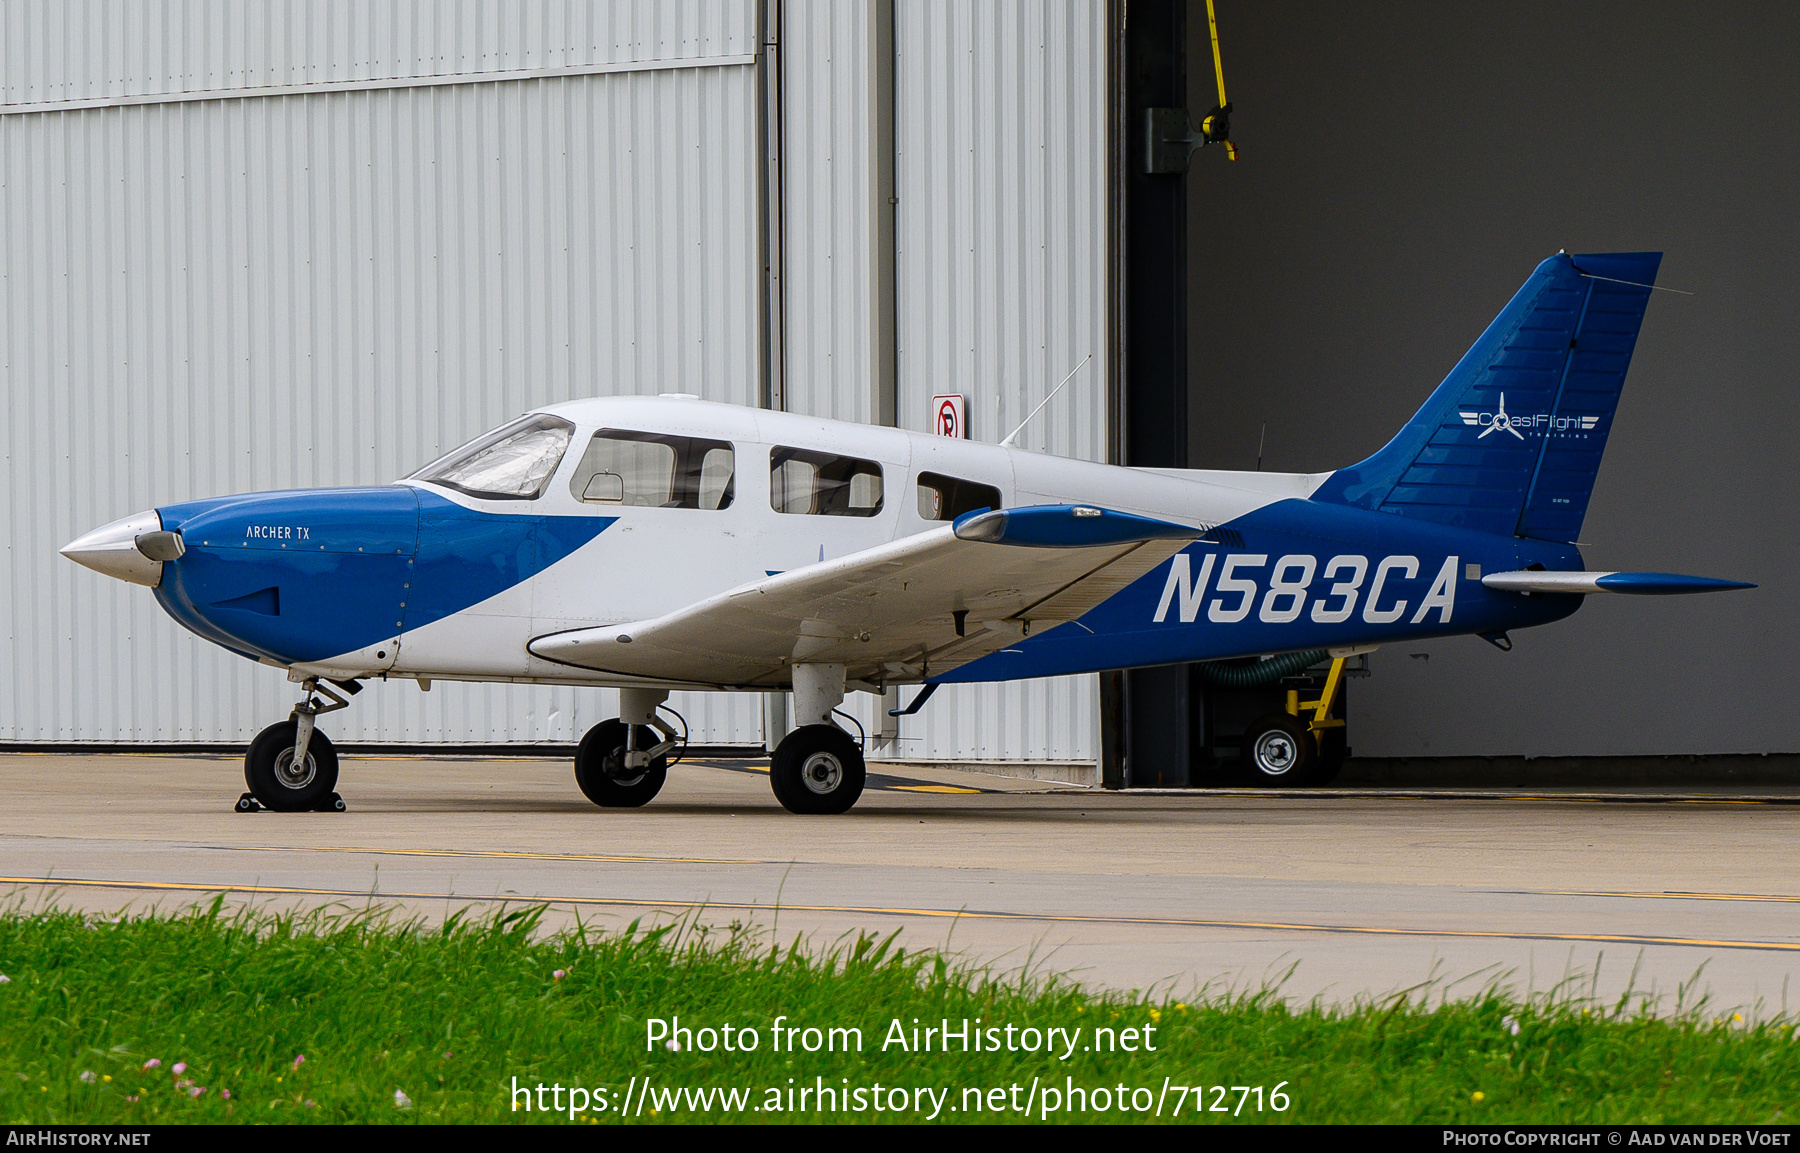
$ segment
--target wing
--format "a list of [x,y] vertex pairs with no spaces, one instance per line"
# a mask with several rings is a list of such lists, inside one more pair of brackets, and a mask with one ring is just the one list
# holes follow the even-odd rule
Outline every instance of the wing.
[[1076,618],[1175,554],[1203,530],[1090,506],[1056,505],[972,513],[949,525],[864,551],[756,581],[653,620],[550,634],[533,640],[529,651],[546,660],[627,677],[732,688],[785,687],[793,663],[842,663],[852,683],[917,682],[995,651],[1026,635]]

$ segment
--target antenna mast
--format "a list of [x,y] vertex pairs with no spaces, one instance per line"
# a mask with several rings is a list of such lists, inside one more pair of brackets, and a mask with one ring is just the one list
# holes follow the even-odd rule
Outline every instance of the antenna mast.
[[1085,365],[1092,357],[1091,352],[1079,363],[1011,433],[999,443],[1005,447],[1013,446],[1016,437],[1030,422]]

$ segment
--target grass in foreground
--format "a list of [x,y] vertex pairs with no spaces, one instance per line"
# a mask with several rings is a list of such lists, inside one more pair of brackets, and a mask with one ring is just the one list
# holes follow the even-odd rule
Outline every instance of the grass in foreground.
[[[1156,1120],[1181,1124],[1256,1121],[1403,1123],[1783,1123],[1794,1117],[1800,1053],[1792,1023],[1653,1017],[1636,1007],[1516,1000],[1498,991],[1428,1009],[1406,998],[1344,1010],[1290,1009],[1266,993],[1194,1003],[1083,991],[1059,980],[1006,982],[865,936],[822,956],[741,930],[709,933],[688,926],[543,935],[536,909],[428,928],[373,912],[284,916],[226,912],[218,902],[180,914],[102,919],[60,911],[0,913],[0,1121],[8,1123],[615,1121],[688,1120],[1045,1120]],[[1036,1030],[1061,1029],[1056,1053],[1012,1051],[915,1051],[912,1033],[949,1018],[954,1032],[965,1017],[1020,1046]],[[738,1049],[708,1051],[647,1040],[648,1021],[678,1017],[683,1028],[732,1026]],[[541,1081],[561,1111],[515,1110],[514,1081],[528,1093]],[[1113,1030],[1114,1051],[1094,1051],[1095,1027]],[[850,1035],[827,1029],[861,1028],[862,1052],[842,1052]],[[588,1110],[572,1111],[574,1096],[547,1086],[581,1087]],[[823,1086],[845,1095],[806,1100],[797,1091]],[[741,1090],[731,1097],[666,1094],[683,1090]],[[1288,1108],[1274,1112],[1271,1091],[1280,1083]],[[887,1044],[897,1020],[908,1045]],[[840,1051],[805,1051],[831,1037]]]

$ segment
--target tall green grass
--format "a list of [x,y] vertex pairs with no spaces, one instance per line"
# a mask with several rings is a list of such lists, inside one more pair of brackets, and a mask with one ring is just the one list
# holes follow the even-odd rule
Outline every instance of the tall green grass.
[[[1024,1085],[1143,1088],[1160,1095],[1165,1123],[1789,1122],[1795,1114],[1800,1053],[1790,1021],[1716,1018],[1699,1009],[1657,1017],[1638,999],[1601,1007],[1571,998],[1517,999],[1494,987],[1469,999],[1432,1003],[1408,996],[1347,1009],[1291,1008],[1269,992],[1196,1001],[1094,992],[1054,978],[1004,980],[864,935],[825,949],[781,946],[744,927],[707,931],[691,923],[616,931],[542,932],[538,908],[424,926],[375,910],[278,915],[229,910],[219,901],[176,914],[100,918],[57,909],[0,914],[0,1120],[7,1123],[532,1121],[570,1124],[568,1112],[513,1111],[512,1085],[558,1084],[623,1093],[646,1076],[659,1089],[745,1086],[759,1105],[770,1087],[951,1089],[938,1120],[1025,1121],[1023,1113],[951,1111],[966,1087],[1024,1099]],[[1072,1053],[881,1051],[890,1020],[912,1020],[1071,1028],[1154,1026],[1155,1051]],[[680,1016],[682,1025],[759,1029],[759,1048],[749,1053],[646,1046],[646,1021]],[[722,1114],[656,1098],[627,1120],[923,1120],[914,1111]],[[778,1015],[795,1027],[862,1027],[863,1053],[775,1051],[768,1028]],[[1227,1085],[1223,1101],[1209,1089],[1198,1117],[1190,1093],[1175,1117],[1168,1086]],[[1150,1114],[1054,1112],[1050,1120],[1159,1120]],[[576,1123],[619,1123],[612,1106],[575,1115]],[[1240,1113],[1232,1086],[1263,1087],[1263,1111],[1247,1095]],[[1265,1093],[1281,1082],[1290,1107],[1272,1112]]]

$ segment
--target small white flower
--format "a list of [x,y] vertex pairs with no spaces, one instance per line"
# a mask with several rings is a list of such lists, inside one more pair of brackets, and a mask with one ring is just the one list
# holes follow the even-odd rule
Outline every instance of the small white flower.
[[0,985],[9,984],[12,978],[0,972]]
[[671,1039],[665,1042],[666,1049],[672,1052],[679,1052],[681,1048],[680,1043],[673,1039]]
[[79,1079],[83,1082],[91,1084],[98,1080],[96,1075],[92,1070],[80,1072]]
[[394,1093],[394,1104],[396,1108],[404,1110],[411,1108],[413,1104],[412,1100],[405,1094],[403,1090],[396,1089]]
[[1516,1036],[1520,1033],[1521,1027],[1519,1021],[1513,1016],[1509,1014],[1502,1017],[1501,1026],[1503,1031],[1511,1035]]

